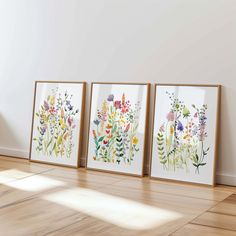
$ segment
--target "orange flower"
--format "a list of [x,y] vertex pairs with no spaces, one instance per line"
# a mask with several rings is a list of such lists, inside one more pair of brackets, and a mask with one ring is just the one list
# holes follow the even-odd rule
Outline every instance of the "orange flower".
[[109,124],[105,127],[108,129],[111,129],[112,127],[113,126]]
[[70,133],[66,132],[63,137],[64,139],[65,140],[66,140],[69,134]]
[[92,133],[95,139],[97,137],[96,134],[95,130],[92,130]]
[[61,117],[64,118],[64,109],[62,107],[61,112]]

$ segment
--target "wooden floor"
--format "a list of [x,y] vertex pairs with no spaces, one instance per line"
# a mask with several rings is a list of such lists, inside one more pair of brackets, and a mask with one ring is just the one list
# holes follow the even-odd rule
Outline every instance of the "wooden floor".
[[111,236],[116,235],[199,235],[236,235],[236,188],[232,187],[220,186],[214,188],[201,187],[151,180],[147,178],[139,178],[98,172],[81,169],[73,169],[33,163],[23,160],[0,156],[0,235],[8,236],[33,235],[99,235]]

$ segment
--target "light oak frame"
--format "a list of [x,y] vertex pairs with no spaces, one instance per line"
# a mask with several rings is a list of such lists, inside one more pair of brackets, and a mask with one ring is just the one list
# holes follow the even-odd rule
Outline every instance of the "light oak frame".
[[[35,81],[34,93],[33,104],[32,122],[31,129],[30,143],[29,160],[30,162],[41,163],[58,166],[74,168],[79,168],[80,166],[80,160],[82,152],[82,138],[84,125],[84,115],[83,115],[85,110],[86,90],[86,82],[68,81]],[[37,84],[39,84],[40,83],[52,83],[59,84],[57,83],[77,84],[81,84],[83,85],[82,92],[82,101],[80,109],[80,130],[78,140],[79,144],[78,145],[78,151],[77,164],[76,166],[68,165],[64,164],[54,163],[43,161],[33,160],[31,159],[33,139],[33,133],[35,113],[35,107],[37,88]]]
[[[220,135],[220,119],[221,99],[221,93],[222,87],[221,85],[213,84],[174,84],[168,83],[164,84],[160,83],[155,83],[154,86],[155,86],[154,91],[154,105],[152,121],[152,132],[150,145],[151,149],[150,155],[149,174],[150,179],[165,180],[163,181],[182,183],[196,185],[202,186],[215,187],[216,183],[216,163],[218,156],[219,137]],[[216,118],[216,123],[215,130],[216,128],[215,139],[215,148],[214,152],[213,169],[213,181],[211,185],[205,184],[192,182],[177,180],[163,178],[157,177],[153,177],[151,176],[152,162],[153,143],[154,135],[154,125],[156,109],[156,100],[157,86],[176,86],[197,87],[213,87],[217,88],[217,98],[216,105],[217,103]]]
[[[123,175],[132,176],[143,177],[144,175],[144,165],[147,154],[147,134],[149,115],[149,110],[150,92],[150,88],[151,84],[149,83],[129,83],[123,82],[118,83],[114,82],[93,82],[91,83],[90,96],[90,103],[89,118],[88,123],[89,121],[88,130],[87,148],[86,163],[85,168],[89,170],[100,171],[98,172],[114,173]],[[141,175],[128,173],[120,172],[119,171],[105,170],[94,168],[92,168],[88,167],[88,159],[89,145],[90,129],[92,101],[93,87],[94,84],[100,84],[107,85],[105,84],[112,85],[136,85],[145,85],[147,86],[147,90],[146,109],[146,119],[145,124],[144,143],[143,155],[142,166],[142,171]]]

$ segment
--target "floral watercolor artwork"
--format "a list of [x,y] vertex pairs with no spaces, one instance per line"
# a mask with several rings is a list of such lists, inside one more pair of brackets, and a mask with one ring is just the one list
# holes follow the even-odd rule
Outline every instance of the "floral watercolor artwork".
[[94,83],[92,87],[92,96],[90,122],[88,154],[87,161],[87,168],[118,172],[138,175],[142,175],[143,169],[143,153],[145,141],[146,114],[147,108],[148,88],[148,84],[104,84]]
[[[45,159],[45,161],[56,162],[70,165],[71,162],[76,162],[71,159],[78,159],[74,156],[75,150],[73,149],[78,149],[78,130],[80,129],[80,125],[78,121],[80,120],[80,107],[81,101],[77,105],[74,99],[74,94],[70,92],[70,87],[63,84],[59,87],[57,84],[47,89],[46,97],[42,97],[35,108],[34,121],[34,130],[32,140],[32,148],[31,153],[38,157],[43,157],[39,159]],[[31,159],[35,159],[32,156]]]
[[44,155],[49,156],[55,155],[56,157],[60,156],[61,157],[65,155],[68,159],[71,157],[72,148],[74,147],[73,139],[74,131],[76,127],[76,123],[75,122],[76,118],[79,114],[79,109],[74,108],[74,107],[71,103],[71,99],[73,95],[70,94],[66,91],[62,93],[62,94],[58,92],[58,88],[50,90],[52,91],[43,102],[39,110],[34,114],[39,118],[39,122],[37,127],[38,135],[32,139],[37,143],[36,147],[36,151]]
[[164,170],[169,171],[178,171],[178,169],[184,169],[187,173],[189,170],[189,165],[193,165],[195,168],[195,174],[200,174],[200,168],[204,168],[207,163],[207,154],[210,148],[211,147],[205,147],[204,142],[207,137],[207,133],[206,129],[207,123],[207,118],[206,114],[207,110],[207,104],[204,104],[200,107],[196,107],[196,105],[192,104],[192,108],[194,108],[194,112],[192,115],[189,109],[184,102],[179,100],[174,93],[169,93],[167,90],[166,95],[169,100],[170,104],[170,109],[166,116],[166,120],[159,128],[156,139],[158,151],[158,156],[159,160],[162,165]]
[[164,178],[183,181],[207,184],[213,184],[214,170],[216,143],[216,137],[218,97],[218,86],[209,87],[191,86],[174,86],[156,85],[156,101],[154,119],[153,142],[151,168],[151,177]]
[[135,105],[131,104],[129,100],[126,99],[126,95],[124,93],[121,98],[117,98],[111,93],[102,103],[101,108],[97,110],[96,118],[93,122],[93,126],[92,133],[94,139],[95,147],[94,155],[93,159],[97,161],[110,162],[115,164],[119,164],[122,162],[128,165],[132,165],[133,158],[135,158],[135,153],[139,151],[138,143],[139,141],[136,135],[139,123],[139,118],[140,104],[139,100]]

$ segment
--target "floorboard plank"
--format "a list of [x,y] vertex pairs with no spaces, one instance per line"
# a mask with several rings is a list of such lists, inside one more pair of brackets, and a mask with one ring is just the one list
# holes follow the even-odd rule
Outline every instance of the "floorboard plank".
[[172,236],[182,236],[186,235],[191,236],[202,236],[200,235],[209,236],[236,236],[236,232],[222,229],[209,227],[205,226],[190,224],[188,224],[186,225],[171,235]]
[[235,189],[222,186],[210,188],[193,185],[152,180],[148,178],[142,178],[99,172],[81,168],[77,169],[46,165],[39,163],[31,163],[26,160],[9,158],[0,156],[0,235],[8,236],[39,235],[78,235],[101,236],[105,235],[114,236],[118,235],[131,236],[137,236],[175,235],[235,235],[232,230],[236,230],[235,225],[236,198]]
[[213,212],[206,212],[191,222],[192,223],[206,226],[228,230],[232,230],[236,231],[236,217],[234,216],[227,215],[215,213]]

